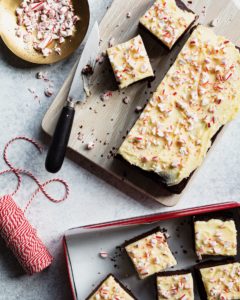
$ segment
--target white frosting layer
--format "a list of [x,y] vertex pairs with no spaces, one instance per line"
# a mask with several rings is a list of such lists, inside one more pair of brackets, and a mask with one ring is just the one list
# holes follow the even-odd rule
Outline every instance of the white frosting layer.
[[134,298],[127,293],[114,278],[114,277],[110,275],[102,284],[98,289],[88,300],[133,300]]
[[166,270],[166,269],[176,265],[177,263],[169,248],[168,244],[163,233],[159,231],[159,232],[150,235],[131,244],[126,246],[126,250],[132,261],[137,271],[140,278],[142,279],[147,277],[158,272]]
[[194,300],[194,290],[192,274],[188,272],[188,274],[179,275],[165,276],[157,276],[157,284],[158,296],[158,300],[170,299],[171,300]]
[[234,263],[232,264],[228,264],[214,267],[206,268],[201,269],[200,271],[204,285],[207,295],[207,300],[217,300],[215,299],[224,300],[240,300],[240,263]]
[[198,221],[194,222],[195,238],[195,246],[197,255],[201,258],[202,255],[214,255],[233,256],[237,255],[237,232],[234,220],[224,221],[216,219],[212,219],[207,221]]
[[144,44],[140,35],[139,35],[127,42],[110,48],[107,50],[108,56],[114,72],[115,76],[120,88],[125,88],[131,84],[143,79],[154,75]]
[[195,19],[195,14],[191,12],[180,9],[174,0],[157,0],[154,4],[146,13],[140,20],[140,23],[145,27],[169,48],[173,46],[178,39],[186,30]]
[[189,176],[195,169],[201,165],[206,154],[211,145],[211,140],[221,127],[236,117],[240,106],[240,57],[239,50],[230,42],[221,36],[217,36],[211,29],[203,26],[198,26],[194,31],[156,91],[120,148],[119,153],[130,163],[148,171],[152,171],[163,177],[168,185],[176,185]]

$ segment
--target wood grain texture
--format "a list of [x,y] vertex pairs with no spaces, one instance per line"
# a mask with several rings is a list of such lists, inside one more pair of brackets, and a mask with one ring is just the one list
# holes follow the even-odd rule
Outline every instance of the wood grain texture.
[[[172,48],[171,52],[166,49],[147,32],[141,30],[138,25],[138,20],[151,5],[154,1],[138,0],[137,5],[135,0],[114,0],[107,12],[100,25],[101,39],[101,52],[107,49],[109,40],[112,36],[115,40],[114,44],[122,43],[140,33],[143,39],[153,67],[156,73],[156,78],[150,84],[146,81],[139,82],[122,91],[118,90],[110,65],[107,59],[102,64],[97,66],[91,80],[91,96],[82,104],[77,106],[74,124],[69,144],[70,148],[78,153],[92,165],[108,172],[110,177],[115,176],[124,183],[166,206],[172,206],[177,203],[190,185],[197,173],[196,171],[184,191],[179,195],[172,194],[163,187],[160,183],[155,181],[146,173],[123,162],[117,158],[113,157],[127,132],[133,125],[139,116],[135,111],[136,106],[144,106],[163,78],[187,39],[187,35],[181,39],[179,43]],[[237,44],[239,35],[236,29],[240,27],[240,7],[237,7],[237,0],[194,0],[190,8],[194,10],[200,17],[198,22],[205,24],[218,17],[218,24],[214,30],[217,34],[222,34]],[[74,68],[50,107],[43,120],[42,127],[47,134],[52,135],[60,112],[69,89],[69,85],[74,72]],[[100,100],[100,95],[109,89],[114,95],[104,102]],[[90,151],[86,149],[87,142],[95,142],[95,148]],[[131,98],[129,104],[124,104],[122,100],[126,95]],[[132,13],[131,18],[126,18],[127,11]],[[224,129],[214,143],[215,144],[222,134]]]

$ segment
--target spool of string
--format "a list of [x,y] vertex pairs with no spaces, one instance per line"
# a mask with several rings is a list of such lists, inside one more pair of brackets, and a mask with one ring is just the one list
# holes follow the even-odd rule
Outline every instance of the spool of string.
[[[7,173],[14,173],[17,179],[17,186],[15,190],[12,194],[6,195],[0,198],[0,234],[19,262],[25,271],[29,274],[40,272],[49,266],[52,262],[53,258],[48,250],[42,241],[38,236],[36,231],[29,222],[25,216],[25,214],[36,195],[41,192],[51,201],[57,203],[61,202],[67,199],[69,192],[68,184],[63,180],[58,178],[49,180],[42,184],[38,180],[31,172],[23,169],[15,168],[8,158],[8,149],[11,144],[17,140],[23,140],[33,144],[41,153],[42,147],[35,141],[26,137],[16,137],[8,142],[4,149],[3,157],[9,169],[0,172],[0,176]],[[38,187],[26,205],[24,211],[19,207],[14,200],[13,197],[18,191],[22,182],[22,176],[23,174],[28,176],[34,180]],[[63,185],[65,189],[65,195],[60,199],[55,199],[49,195],[45,188],[45,187],[53,182],[57,182]]]

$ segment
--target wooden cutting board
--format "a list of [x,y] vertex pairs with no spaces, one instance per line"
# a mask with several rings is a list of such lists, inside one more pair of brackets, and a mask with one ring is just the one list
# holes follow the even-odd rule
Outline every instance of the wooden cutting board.
[[[113,37],[115,45],[124,42],[135,36],[140,32],[142,36],[153,67],[156,72],[156,79],[150,84],[145,81],[137,83],[122,91],[118,91],[116,83],[109,63],[106,58],[102,64],[97,65],[90,85],[91,95],[85,103],[77,106],[75,119],[69,143],[69,147],[83,157],[89,165],[93,165],[101,171],[106,171],[110,177],[114,176],[119,179],[121,186],[128,185],[135,190],[167,206],[173,206],[180,200],[186,189],[179,195],[172,194],[145,173],[123,162],[114,156],[128,130],[130,130],[140,114],[135,112],[137,106],[144,106],[161,81],[184,44],[185,37],[170,52],[164,48],[146,32],[141,32],[138,26],[138,20],[155,1],[139,0],[114,0],[100,24],[101,42],[101,51],[105,51],[108,47],[109,40]],[[216,33],[224,35],[237,44],[239,36],[240,20],[240,0],[193,0],[190,6],[200,17],[198,23],[207,24],[217,18],[217,25],[214,29]],[[60,112],[65,100],[73,74],[73,69],[46,114],[42,123],[42,128],[47,134],[52,135]],[[102,101],[100,96],[107,91],[112,91],[112,95],[108,100]],[[90,142],[95,142],[95,148],[87,151],[86,145]],[[125,96],[130,97],[130,101],[127,105],[122,101]],[[187,185],[189,189],[193,178],[191,178]],[[127,18],[127,12],[131,12],[131,18]],[[221,132],[214,144],[220,139]]]

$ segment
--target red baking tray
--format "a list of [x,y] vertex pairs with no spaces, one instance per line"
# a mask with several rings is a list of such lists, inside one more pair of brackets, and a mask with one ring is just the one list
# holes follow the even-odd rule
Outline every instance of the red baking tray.
[[[141,299],[145,300],[153,299],[151,292],[153,283],[151,278],[144,281],[139,281],[132,267],[124,257],[122,258],[116,247],[120,245],[126,240],[159,225],[170,230],[170,248],[175,251],[178,262],[176,269],[192,267],[196,262],[197,257],[194,252],[191,232],[192,228],[190,224],[191,216],[201,214],[218,211],[222,211],[222,214],[227,211],[232,211],[235,216],[239,230],[240,230],[240,204],[236,202],[227,202],[222,204],[205,206],[165,213],[160,213],[96,224],[88,225],[70,229],[66,233],[63,240],[64,251],[67,264],[69,278],[74,300],[84,300],[103,278],[109,273],[115,273],[124,283],[132,288],[136,295],[141,294]],[[99,251],[106,251],[110,254],[106,260],[99,257]],[[195,289],[195,300],[200,299]]]

